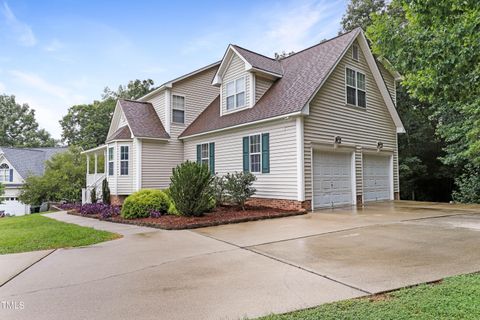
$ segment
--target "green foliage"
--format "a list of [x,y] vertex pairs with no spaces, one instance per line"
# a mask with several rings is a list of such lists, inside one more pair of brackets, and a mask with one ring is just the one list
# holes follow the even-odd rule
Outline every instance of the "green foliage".
[[104,143],[106,139],[110,125],[111,120],[116,104],[116,100],[122,98],[135,99],[141,97],[154,89],[152,79],[130,81],[127,86],[119,86],[118,91],[113,91],[107,87],[104,90],[101,101],[95,101],[90,104],[76,105],[69,108],[68,113],[60,121],[62,129],[62,140],[68,144],[79,146],[85,149],[92,148]]
[[382,12],[385,8],[385,0],[350,0],[349,4],[348,2],[346,13],[342,17],[341,23],[343,32],[347,32],[352,30],[360,26],[364,31],[371,24],[372,20],[371,16],[375,13]]
[[97,191],[95,186],[91,191],[90,194],[90,199],[92,204],[97,203],[98,200],[97,195]]
[[232,174],[228,173],[225,177],[225,190],[232,202],[242,207],[243,210],[245,210],[245,203],[247,199],[255,194],[256,190],[252,185],[256,179],[255,175],[249,172],[236,172]]
[[0,205],[3,201],[3,198],[2,197],[4,193],[4,186],[1,182],[0,184]]
[[209,168],[205,165],[197,164],[196,162],[186,161],[173,169],[169,191],[176,208],[180,214],[188,216],[201,216],[205,212],[213,208],[212,203],[214,199],[213,191],[211,185],[212,177]]
[[392,292],[384,295],[384,299],[373,299],[369,297],[358,299],[354,299],[321,305],[321,306],[280,315],[270,315],[259,319],[266,320],[309,320],[363,319],[367,320],[390,319],[404,320],[417,319],[422,320],[439,319],[450,320],[459,319],[472,320],[480,318],[480,309],[478,305],[478,296],[480,296],[480,274],[463,275],[444,279],[440,284],[425,284]]
[[134,193],[126,198],[123,204],[121,212],[121,217],[128,219],[140,218],[149,217],[151,211],[157,211],[163,213],[167,213],[169,208],[170,204],[169,198],[162,191],[153,189],[143,189],[139,191]]
[[463,174],[456,180],[456,184],[458,189],[453,193],[453,197],[454,201],[466,203],[480,203],[480,166],[472,164],[468,164],[465,169]]
[[110,191],[107,178],[102,181],[102,202],[106,204],[109,204],[110,202]]
[[226,180],[224,176],[214,176],[213,180],[212,181],[212,186],[216,203],[220,205],[221,204],[225,204],[227,200],[225,191],[226,185]]
[[81,189],[85,186],[86,160],[85,156],[80,154],[81,150],[78,148],[72,147],[65,152],[54,155],[50,160],[46,161],[45,166],[45,172],[43,176],[30,176],[26,178],[19,199],[24,203],[32,205],[39,205],[45,201],[58,201],[65,200],[69,202],[77,202],[81,200]]
[[[393,0],[385,12],[373,16],[373,23],[366,31],[372,43],[372,49],[375,54],[386,57],[404,77],[403,84],[411,95],[423,103],[429,104],[431,109],[431,119],[435,121],[436,133],[445,141],[443,162],[455,168],[457,186],[462,185],[462,177],[469,172],[469,166],[480,164],[480,31],[480,5],[478,1],[469,0],[435,1],[431,0],[419,1]],[[459,188],[456,195],[459,199],[465,198],[459,195],[465,189]]]
[[4,254],[69,247],[86,246],[101,242],[115,239],[120,237],[120,235],[87,227],[83,227],[73,224],[61,222],[44,216],[39,214],[34,214],[17,217],[13,217],[6,219],[0,219],[0,255]]
[[35,117],[35,111],[26,104],[21,105],[15,102],[15,96],[0,95],[0,146],[21,147],[51,147],[55,146],[55,141],[46,130],[40,129]]

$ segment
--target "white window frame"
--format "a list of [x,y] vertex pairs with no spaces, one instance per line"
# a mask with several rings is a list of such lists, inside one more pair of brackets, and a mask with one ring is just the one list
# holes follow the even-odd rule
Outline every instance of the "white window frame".
[[[260,174],[262,173],[262,133],[259,133],[255,134],[249,135],[249,170],[251,173]],[[258,136],[259,138],[259,151],[257,152],[252,152],[252,138]],[[254,155],[259,155],[259,169],[258,171],[254,171],[252,165],[253,164],[252,157]]]
[[0,182],[10,182],[10,168],[8,164],[6,163],[2,163],[0,166]]
[[[358,45],[354,44],[353,46],[352,44],[352,59],[355,61],[359,61],[359,49]],[[355,53],[356,51],[356,55],[355,57]]]
[[[114,176],[115,174],[115,169],[114,156],[115,148],[113,147],[108,147],[107,154],[107,164],[108,162],[107,168],[107,172],[108,176]],[[112,165],[112,173],[110,173],[110,162]]]
[[[211,166],[210,165],[210,143],[208,142],[204,143],[201,143],[200,146],[200,164],[204,164],[206,163],[207,167]],[[203,155],[203,147],[206,146],[206,149],[207,155],[205,158]],[[205,162],[203,161],[207,161]]]
[[[366,75],[364,72],[360,71],[357,69],[350,66],[346,66],[345,69],[345,104],[349,106],[353,106],[364,110],[366,109],[368,104],[367,101],[367,92]],[[348,88],[351,88],[355,90],[355,104],[349,103],[348,100]],[[348,84],[347,74],[348,70],[350,70],[354,72],[355,77],[354,82],[355,82],[355,86]],[[358,92],[361,91],[365,93],[365,106],[360,106],[358,103],[359,99],[358,98],[359,95]],[[358,74],[360,74],[364,76],[364,88],[360,89],[358,85]]]
[[[186,97],[185,95],[177,94],[173,94],[172,92],[171,103],[171,122],[175,124],[182,125],[184,125],[186,121]],[[174,110],[181,111],[183,111],[183,122],[180,122],[174,121],[173,113],[174,115]],[[174,97],[179,97],[183,98],[183,109],[179,109],[174,107]]]
[[[240,77],[230,81],[225,84],[225,108],[226,112],[231,112],[238,109],[244,108],[248,106],[247,101],[247,95],[246,97],[247,87],[246,76],[242,76]],[[243,105],[239,106],[237,104],[237,96],[242,93],[243,93],[244,97]],[[237,91],[237,81],[241,81],[239,80],[243,80],[243,84],[244,86],[243,91]],[[230,95],[228,95],[228,85],[233,83],[234,89],[234,93]],[[228,98],[233,96],[233,100],[234,102],[233,107],[229,109],[228,106]]]
[[[129,174],[129,169],[130,151],[130,147],[127,145],[121,145],[120,148],[120,158],[119,156],[120,162],[120,175],[123,176],[128,176]],[[126,163],[126,173],[122,173],[122,163]],[[124,153],[124,148],[127,148],[126,159],[123,159]]]

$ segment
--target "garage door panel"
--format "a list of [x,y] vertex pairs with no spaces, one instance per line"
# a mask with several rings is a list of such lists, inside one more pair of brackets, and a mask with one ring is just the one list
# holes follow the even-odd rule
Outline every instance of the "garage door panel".
[[352,203],[352,185],[351,154],[338,152],[328,152],[314,151],[314,174],[313,178],[314,196],[314,207],[320,207],[350,204]]
[[390,200],[390,179],[391,175],[390,170],[390,157],[377,155],[363,155],[363,193],[364,201]]

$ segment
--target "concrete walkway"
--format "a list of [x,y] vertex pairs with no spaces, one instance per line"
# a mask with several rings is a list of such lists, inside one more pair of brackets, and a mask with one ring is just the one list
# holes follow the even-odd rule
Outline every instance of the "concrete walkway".
[[[240,319],[310,307],[327,302],[350,298],[441,278],[446,276],[480,270],[480,208],[422,203],[396,202],[371,205],[361,210],[345,209],[329,210],[302,216],[199,229],[192,231],[169,231],[110,223],[58,213],[47,215],[56,219],[123,234],[124,238],[87,247],[57,250],[33,265],[0,288],[0,300],[24,302],[23,310],[0,309],[0,319]],[[8,261],[10,255],[3,256]]]

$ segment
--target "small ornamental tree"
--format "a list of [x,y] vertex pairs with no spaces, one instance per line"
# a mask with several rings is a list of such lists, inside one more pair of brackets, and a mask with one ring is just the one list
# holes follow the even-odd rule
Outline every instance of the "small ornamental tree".
[[213,178],[208,167],[208,166],[189,161],[186,161],[173,169],[169,191],[172,199],[178,212],[183,215],[190,216],[201,216],[205,212],[213,208],[214,202],[214,197],[211,183]]
[[91,191],[90,194],[91,202],[92,204],[97,203],[98,199],[97,198],[97,191],[95,186]]
[[106,204],[109,204],[110,202],[110,191],[107,178],[106,180],[105,178],[102,183],[102,202]]
[[3,199],[3,197],[2,197],[4,193],[4,187],[2,183],[0,183],[0,204],[2,203]]
[[225,190],[233,203],[239,205],[245,211],[245,203],[247,199],[255,194],[256,190],[252,185],[255,180],[256,180],[256,176],[249,172],[236,172],[232,174],[228,173],[225,177]]

